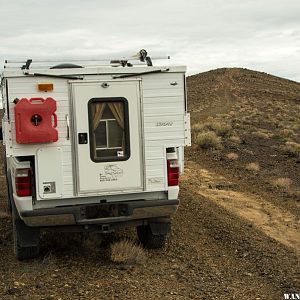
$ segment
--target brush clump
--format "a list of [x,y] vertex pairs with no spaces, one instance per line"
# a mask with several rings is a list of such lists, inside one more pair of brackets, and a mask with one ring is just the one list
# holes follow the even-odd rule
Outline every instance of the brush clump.
[[248,171],[257,172],[260,170],[260,166],[259,163],[255,162],[253,162],[248,164],[247,163],[246,168]]
[[220,136],[219,138],[214,131],[209,131],[207,132],[199,133],[196,138],[195,144],[196,143],[200,148],[207,149],[221,149],[222,147]]
[[132,264],[141,263],[145,258],[145,253],[142,247],[129,240],[124,240],[116,242],[111,246],[111,260],[116,263],[123,264]]
[[283,178],[278,178],[272,182],[275,187],[287,190],[289,190],[293,182],[291,179],[286,177],[281,177]]

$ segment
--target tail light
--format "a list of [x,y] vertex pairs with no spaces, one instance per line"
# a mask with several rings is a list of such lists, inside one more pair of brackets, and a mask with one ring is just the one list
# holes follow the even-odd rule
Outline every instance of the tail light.
[[31,170],[28,168],[24,169],[17,169],[15,175],[16,194],[20,197],[31,196],[32,194],[31,175]]
[[167,159],[167,163],[168,179],[168,186],[178,186],[179,184],[179,164],[177,159],[169,159],[168,161]]

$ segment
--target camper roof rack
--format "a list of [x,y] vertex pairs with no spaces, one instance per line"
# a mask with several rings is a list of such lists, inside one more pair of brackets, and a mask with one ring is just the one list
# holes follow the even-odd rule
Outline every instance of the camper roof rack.
[[[4,68],[20,68],[23,70],[28,70],[33,67],[66,68],[79,68],[91,66],[110,66],[115,67],[119,66],[126,67],[131,67],[134,65],[141,65],[153,66],[152,60],[166,59],[170,59],[170,56],[162,56],[150,57],[145,49],[141,49],[138,53],[131,57],[111,58],[104,57],[100,58],[82,59],[38,59],[16,60],[5,60]],[[83,64],[84,66],[78,65]]]

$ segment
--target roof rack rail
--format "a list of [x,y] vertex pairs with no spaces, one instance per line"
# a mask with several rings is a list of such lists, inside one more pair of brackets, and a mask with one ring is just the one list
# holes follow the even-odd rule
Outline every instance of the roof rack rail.
[[[170,59],[170,56],[158,56],[152,57],[148,56],[147,52],[144,48],[135,55],[131,57],[114,57],[108,58],[108,57],[84,59],[40,59],[13,60],[8,60],[10,59],[5,60],[4,68],[20,68],[23,70],[29,70],[33,65],[44,64],[50,64],[46,67],[53,67],[53,64],[58,63],[91,63],[95,66],[101,66],[106,65],[115,66],[130,67],[134,65],[145,64],[148,66],[152,66],[152,60]],[[85,65],[89,67],[89,64]],[[140,63],[133,63],[138,62]]]

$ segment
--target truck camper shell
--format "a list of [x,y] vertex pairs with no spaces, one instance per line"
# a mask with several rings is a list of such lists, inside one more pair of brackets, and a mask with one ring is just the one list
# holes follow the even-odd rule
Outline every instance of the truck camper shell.
[[187,111],[185,73],[187,69],[183,66],[152,66],[152,60],[141,55],[140,60],[143,65],[134,65],[127,59],[110,60],[109,64],[99,65],[76,61],[71,64],[56,64],[52,61],[35,63],[31,60],[26,60],[19,68],[16,62],[6,61],[6,66],[1,77],[2,102],[4,111],[2,125],[6,159],[9,199],[14,225],[15,251],[19,260],[38,256],[38,236],[41,229],[50,227],[88,231],[110,232],[120,227],[136,226],[140,240],[147,247],[162,247],[170,227],[170,216],[174,214],[178,206],[179,176],[184,170],[184,147],[191,144],[189,115]]

